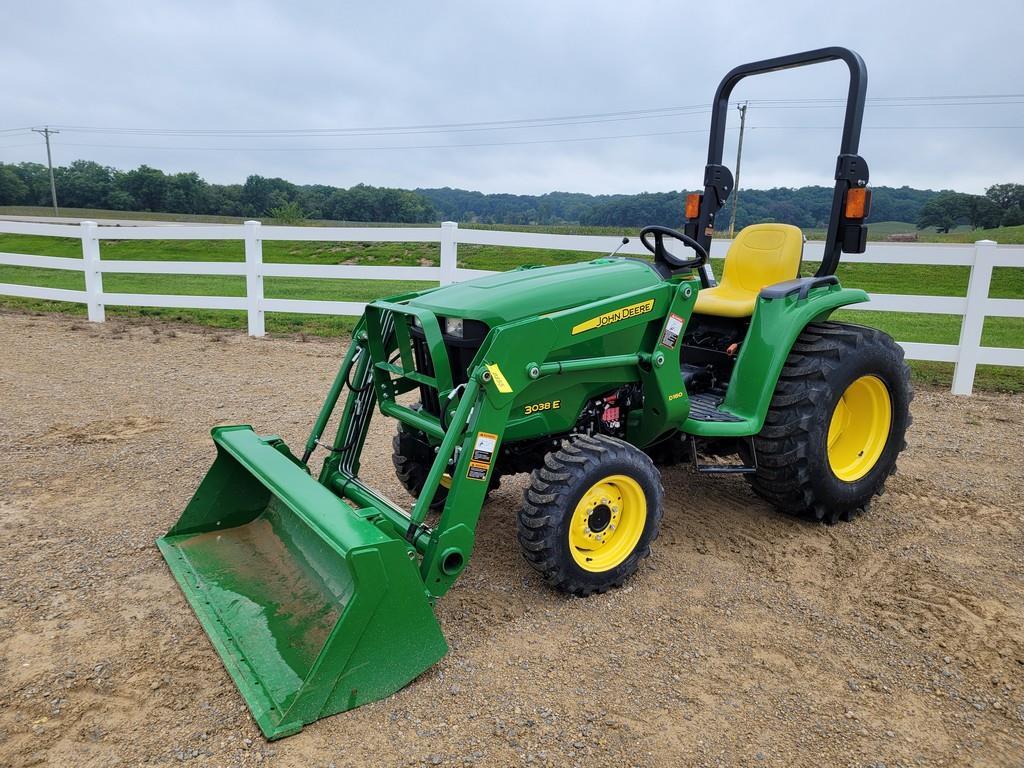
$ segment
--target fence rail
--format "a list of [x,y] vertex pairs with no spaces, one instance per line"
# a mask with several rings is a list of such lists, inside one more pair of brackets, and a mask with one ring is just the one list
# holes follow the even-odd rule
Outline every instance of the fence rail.
[[[263,285],[264,277],[427,281],[445,285],[495,272],[460,268],[457,264],[457,244],[485,245],[598,253],[608,253],[622,245],[619,237],[460,229],[455,222],[444,222],[438,227],[265,227],[255,220],[239,225],[173,225],[103,226],[85,220],[78,225],[0,221],[0,233],[72,238],[81,240],[82,259],[0,252],[0,265],[79,271],[84,272],[85,291],[0,283],[0,295],[85,303],[89,321],[104,322],[106,305],[122,306],[244,310],[247,314],[249,335],[264,336],[266,312],[360,315],[366,305],[360,302],[266,298]],[[977,364],[1024,367],[1024,349],[984,347],[980,344],[986,316],[1024,318],[1024,300],[989,297],[992,273],[994,267],[1024,267],[1024,247],[1002,246],[984,239],[972,244],[872,243],[867,253],[844,256],[846,263],[901,264],[970,267],[970,275],[966,297],[872,294],[870,303],[848,307],[854,310],[956,315],[963,317],[958,344],[900,342],[910,359],[955,363],[952,393],[966,395],[972,392]],[[439,266],[406,267],[398,266],[312,265],[264,262],[262,241],[390,242],[437,243],[440,249]],[[105,240],[242,240],[246,259],[241,262],[187,262],[102,260],[100,244]],[[109,273],[245,276],[247,294],[242,297],[116,293],[104,291],[102,276]],[[822,243],[807,243],[804,261],[821,261]],[[623,254],[646,255],[644,247],[635,238],[618,251]],[[711,257],[723,257],[731,243],[721,240],[713,241]]]

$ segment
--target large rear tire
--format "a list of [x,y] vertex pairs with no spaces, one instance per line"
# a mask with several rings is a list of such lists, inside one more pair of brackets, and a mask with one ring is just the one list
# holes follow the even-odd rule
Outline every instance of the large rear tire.
[[604,435],[577,435],[563,441],[560,448],[547,454],[543,466],[533,472],[520,514],[518,538],[524,557],[550,585],[561,591],[580,596],[603,592],[622,585],[650,553],[650,545],[657,538],[662,514],[663,491],[658,471],[645,453],[626,442]]
[[747,477],[756,493],[786,513],[829,524],[850,519],[867,509],[874,496],[881,494],[887,478],[896,471],[897,456],[906,447],[905,434],[911,422],[909,407],[912,396],[909,374],[902,349],[884,332],[871,328],[834,322],[809,324],[795,342],[781,374],[761,432],[754,439],[758,465],[757,473]]

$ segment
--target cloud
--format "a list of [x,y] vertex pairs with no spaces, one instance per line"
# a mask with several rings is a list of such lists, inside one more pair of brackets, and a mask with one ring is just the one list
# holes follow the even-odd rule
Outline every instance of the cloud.
[[[19,4],[7,9],[0,37],[0,65],[7,74],[1,128],[43,125],[179,129],[278,129],[425,125],[601,113],[709,103],[719,78],[736,63],[814,47],[841,43],[860,51],[869,65],[869,97],[1011,94],[1023,91],[1024,55],[1018,37],[1024,17],[1020,2],[865,2],[850,4],[740,0],[727,4],[548,2],[502,4],[459,2],[220,4],[187,0],[174,3],[82,3]],[[171,170],[196,170],[214,182],[240,181],[253,172],[303,183],[445,186],[525,193],[561,190],[606,193],[691,188],[701,184],[709,116],[704,113],[562,126],[358,137],[149,136],[87,133],[67,128],[54,140],[56,162],[85,158],[124,168],[144,163]],[[1024,126],[1024,103],[938,107],[868,106],[862,147],[875,183],[979,191],[993,182],[1024,180],[1023,129],[963,126]],[[744,187],[830,183],[842,114],[839,108],[779,109],[756,103],[750,109],[742,176]],[[746,99],[839,98],[846,92],[841,64],[743,81],[733,96]],[[0,161],[44,160],[36,136],[0,133]],[[726,146],[726,162],[734,165],[734,131]],[[590,141],[576,139],[658,133],[666,134]],[[983,28],[984,38],[963,31]]]

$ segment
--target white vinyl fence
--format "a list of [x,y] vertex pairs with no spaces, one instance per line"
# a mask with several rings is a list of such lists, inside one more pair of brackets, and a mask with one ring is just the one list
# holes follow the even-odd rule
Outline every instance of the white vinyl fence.
[[[622,243],[619,237],[530,233],[459,228],[453,221],[430,227],[347,227],[343,228],[263,226],[257,220],[238,225],[169,224],[130,226],[102,226],[86,220],[78,225],[0,221],[0,233],[80,238],[82,245],[82,259],[0,253],[0,265],[84,271],[85,291],[0,283],[0,295],[86,303],[89,321],[104,322],[106,305],[124,306],[246,310],[250,336],[264,336],[265,312],[360,315],[365,303],[265,298],[263,280],[268,277],[435,281],[443,285],[491,273],[457,267],[457,244],[508,246],[608,254]],[[846,263],[901,264],[971,267],[966,297],[872,294],[870,303],[851,306],[856,310],[958,315],[962,317],[959,344],[901,342],[909,359],[954,362],[953,394],[971,394],[977,364],[1024,366],[1024,349],[981,347],[982,332],[986,316],[1024,317],[1024,299],[990,298],[989,293],[993,267],[1024,267],[1024,247],[1004,246],[985,240],[972,244],[870,243],[866,254],[843,256]],[[262,242],[268,241],[382,242],[426,242],[440,245],[440,266],[417,267],[283,264],[263,261]],[[101,260],[100,242],[104,240],[244,240],[245,262],[214,262]],[[103,290],[104,273],[231,275],[246,277],[246,296],[240,297],[110,293]],[[821,261],[823,243],[807,243],[804,260]],[[647,253],[635,237],[619,253],[641,255]],[[713,242],[712,257],[724,257],[730,243],[721,239]]]

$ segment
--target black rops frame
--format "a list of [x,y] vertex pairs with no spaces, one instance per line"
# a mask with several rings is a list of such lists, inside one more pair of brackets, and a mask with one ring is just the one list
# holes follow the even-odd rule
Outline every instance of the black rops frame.
[[836,180],[823,258],[816,276],[833,275],[843,253],[863,253],[866,247],[866,227],[861,220],[851,221],[844,218],[844,202],[849,188],[866,186],[869,178],[868,165],[858,152],[866,94],[867,74],[865,63],[857,53],[844,47],[828,47],[740,65],[729,72],[719,84],[714,100],[707,162],[704,181],[704,195],[697,220],[688,222],[683,230],[710,252],[715,215],[722,207],[733,190],[733,175],[722,163],[724,141],[730,94],[740,81],[749,76],[837,60],[845,62],[849,69],[850,77],[844,124],[835,175]]

